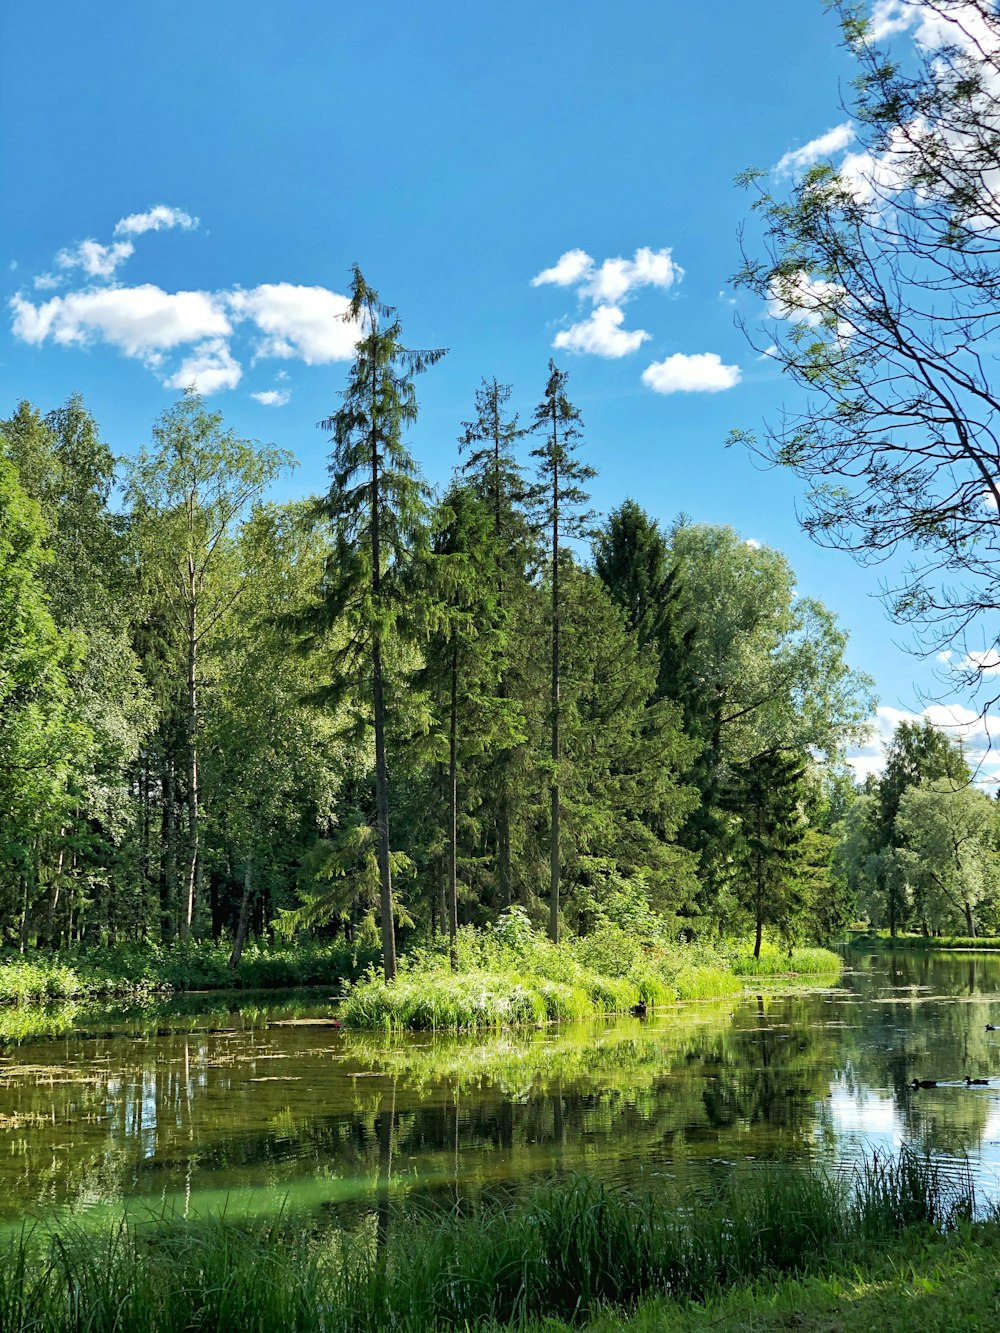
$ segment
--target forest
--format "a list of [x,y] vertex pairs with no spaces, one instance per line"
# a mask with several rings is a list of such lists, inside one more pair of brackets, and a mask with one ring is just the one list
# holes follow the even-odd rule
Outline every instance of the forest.
[[225,939],[237,964],[249,939],[300,934],[380,945],[387,979],[394,975],[396,942],[447,940],[518,905],[556,941],[610,924],[633,930],[652,920],[674,940],[729,936],[832,940],[858,915],[879,926],[976,932],[998,928],[994,804],[975,788],[957,746],[933,727],[901,724],[884,777],[857,790],[842,756],[873,712],[870,681],[849,666],[835,614],[797,588],[786,558],[727,529],[677,518],[666,531],[628,497],[604,519],[589,511],[585,426],[569,395],[568,376],[551,363],[537,406],[516,412],[511,387],[485,378],[457,435],[455,476],[439,495],[427,487],[406,439],[417,418],[416,378],[444,354],[406,348],[399,319],[354,270],[352,315],[364,332],[340,404],[320,426],[331,441],[329,492],[280,505],[269,488],[295,465],[289,451],[236,437],[192,389],[152,424],[150,444],[116,459],[79,395],[46,412],[25,401],[0,426],[0,784],[0,929],[20,952],[102,944]]

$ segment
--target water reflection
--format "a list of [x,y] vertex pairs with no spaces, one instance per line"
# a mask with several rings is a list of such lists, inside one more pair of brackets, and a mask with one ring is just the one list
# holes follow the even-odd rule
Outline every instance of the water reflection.
[[[841,987],[833,991],[754,995],[736,1004],[695,1004],[640,1019],[473,1039],[373,1039],[332,1029],[308,1004],[239,1007],[220,1000],[209,1013],[182,1007],[126,1019],[92,1015],[63,1036],[25,1042],[0,1053],[0,1217],[60,1207],[91,1209],[128,1199],[190,1211],[229,1205],[375,1207],[376,1238],[384,1242],[391,1200],[415,1191],[452,1202],[555,1171],[584,1170],[614,1181],[712,1183],[740,1159],[849,1160],[867,1148],[919,1144],[956,1160],[966,1153],[990,1184],[1000,1163],[1000,1035],[984,1030],[1000,1013],[1000,957],[908,954],[853,958]],[[907,1085],[914,1077],[939,1079],[940,1087],[914,1092]],[[999,1078],[994,1086],[967,1088],[964,1075]]]

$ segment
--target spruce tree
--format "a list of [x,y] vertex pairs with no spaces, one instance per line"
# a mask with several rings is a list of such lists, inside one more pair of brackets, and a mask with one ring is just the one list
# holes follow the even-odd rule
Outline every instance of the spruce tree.
[[[492,518],[497,611],[509,626],[516,621],[519,602],[527,587],[533,544],[520,506],[526,496],[521,467],[514,453],[516,445],[527,433],[519,424],[517,414],[506,415],[512,389],[494,379],[483,380],[475,399],[476,417],[464,423],[459,442],[461,452],[469,451],[462,470],[489,507]],[[511,746],[496,746],[489,783],[495,823],[497,896],[500,907],[508,907],[512,901],[511,846],[511,814],[514,752]],[[511,699],[515,666],[506,650],[501,660],[497,694],[500,700]]]
[[531,492],[536,518],[547,539],[550,585],[551,676],[550,681],[550,738],[551,744],[549,858],[549,934],[554,943],[559,939],[559,896],[561,865],[560,824],[560,643],[561,615],[560,566],[563,541],[585,537],[592,514],[585,509],[590,494],[581,485],[596,475],[595,470],[577,460],[576,454],[582,441],[581,413],[566,396],[567,373],[559,370],[551,359],[544,397],[535,410],[531,429],[541,440],[531,454],[537,461],[537,480]]
[[442,358],[445,349],[415,350],[401,344],[402,330],[395,308],[383,304],[355,264],[347,317],[361,330],[341,407],[320,425],[332,434],[331,487],[322,507],[334,528],[335,544],[322,591],[320,617],[328,626],[345,619],[350,628],[342,659],[365,659],[369,674],[375,749],[376,850],[379,874],[381,928],[385,979],[391,982],[396,972],[387,761],[384,645],[396,628],[402,614],[406,567],[426,525],[428,490],[402,437],[419,415],[413,379]]

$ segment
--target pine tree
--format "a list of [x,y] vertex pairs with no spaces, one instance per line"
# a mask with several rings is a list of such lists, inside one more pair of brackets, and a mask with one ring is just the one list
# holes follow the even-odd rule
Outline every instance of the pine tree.
[[584,508],[590,496],[581,484],[596,475],[594,469],[579,462],[575,455],[582,441],[581,413],[566,396],[567,373],[560,371],[550,359],[545,395],[533,414],[532,429],[542,441],[531,453],[537,460],[537,481],[531,492],[536,517],[547,538],[551,602],[550,755],[551,761],[549,849],[549,936],[556,943],[559,937],[559,900],[561,865],[560,822],[560,721],[560,642],[561,616],[560,567],[563,541],[585,537],[592,514]]
[[771,924],[789,936],[803,905],[798,883],[800,848],[807,827],[800,811],[805,798],[805,765],[800,755],[774,751],[759,754],[734,768],[723,802],[734,818],[736,833],[734,863],[736,897],[754,922],[755,930],[754,958],[760,957],[764,924]]
[[[512,388],[493,379],[483,381],[475,397],[476,419],[464,422],[459,444],[461,452],[469,451],[462,470],[491,509],[493,524],[493,557],[496,573],[497,612],[510,626],[516,621],[519,606],[527,587],[529,567],[533,559],[533,543],[520,506],[526,496],[522,470],[514,454],[515,446],[528,432],[519,426],[517,414],[506,416]],[[514,750],[510,747],[494,747],[492,770],[488,776],[489,798],[495,816],[497,899],[502,908],[512,903],[511,830]],[[498,684],[498,697],[503,700],[511,699],[516,668],[511,655],[504,649]]]
[[394,308],[384,305],[355,264],[347,318],[359,325],[360,334],[341,407],[320,425],[332,434],[331,487],[323,506],[335,532],[335,549],[328,566],[320,618],[330,627],[343,618],[351,624],[344,658],[365,658],[369,672],[375,747],[376,834],[384,972],[387,982],[395,978],[396,966],[387,762],[384,646],[401,619],[406,567],[426,525],[428,491],[402,438],[404,428],[416,422],[418,411],[413,379],[443,357],[445,349],[413,350],[401,344],[402,328]]

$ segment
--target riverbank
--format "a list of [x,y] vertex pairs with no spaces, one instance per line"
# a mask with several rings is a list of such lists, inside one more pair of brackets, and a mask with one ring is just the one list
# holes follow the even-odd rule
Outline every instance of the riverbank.
[[[695,1328],[784,1327],[777,1319],[793,1307],[802,1313],[796,1328],[896,1328],[947,1291],[950,1324],[917,1323],[923,1329],[988,1327],[968,1321],[978,1312],[996,1321],[995,1274],[1000,1251],[1000,1226],[995,1219],[971,1222],[974,1203],[969,1182],[946,1183],[931,1163],[905,1151],[896,1160],[870,1160],[853,1180],[781,1168],[737,1171],[714,1199],[665,1200],[611,1191],[583,1178],[544,1187],[512,1202],[492,1201],[471,1212],[428,1208],[422,1216],[398,1216],[386,1201],[375,1215],[341,1229],[287,1216],[265,1226],[233,1221],[131,1220],[97,1232],[78,1222],[55,1233],[39,1225],[0,1241],[0,1325],[6,1333],[133,1330],[137,1333],[238,1327],[246,1333],[383,1328],[419,1333],[439,1329],[588,1326],[594,1330]],[[877,1297],[881,1316],[875,1322],[830,1323],[831,1309]],[[828,1323],[807,1323],[812,1310]]]
[[25,1006],[64,1001],[89,1002],[116,999],[139,1001],[149,997],[187,991],[244,989],[267,990],[322,985],[338,988],[343,980],[359,976],[379,958],[378,950],[355,948],[339,940],[332,942],[305,941],[273,946],[248,945],[237,968],[229,968],[230,944],[206,941],[168,947],[151,944],[110,947],[84,947],[60,953],[33,952],[24,956],[10,951],[0,955],[0,1006]]
[[658,938],[637,939],[614,926],[584,937],[565,939],[557,946],[531,927],[526,918],[514,911],[490,929],[459,932],[455,969],[444,950],[417,950],[402,958],[398,977],[389,985],[374,973],[349,988],[340,1013],[345,1026],[369,1030],[473,1031],[577,1020],[607,1014],[643,1012],[681,1000],[726,998],[743,994],[749,981],[802,982],[835,981],[842,968],[841,956],[820,948],[785,950],[766,944],[758,958],[741,942],[678,944]]
[[469,1030],[574,1019],[654,1007],[684,999],[722,998],[741,994],[748,980],[765,978],[771,981],[837,977],[842,965],[839,956],[823,949],[784,950],[766,944],[758,960],[739,942],[678,944],[658,939],[637,940],[613,927],[583,938],[568,938],[557,947],[532,928],[523,914],[512,913],[494,927],[460,931],[457,971],[452,971],[445,946],[416,947],[401,955],[399,977],[390,988],[378,977],[379,951],[338,942],[298,941],[273,945],[248,945],[237,969],[229,968],[229,944],[206,941],[174,946],[144,945],[81,948],[65,953],[0,954],[0,1010],[69,1002],[81,1004],[118,1000],[134,1003],[188,991],[278,990],[321,985],[347,995],[342,1014],[344,1024],[364,1029]]
[[926,936],[922,934],[899,934],[892,936],[886,931],[861,931],[850,934],[846,943],[849,948],[873,950],[897,950],[906,949],[924,951],[1000,952],[1000,936]]

